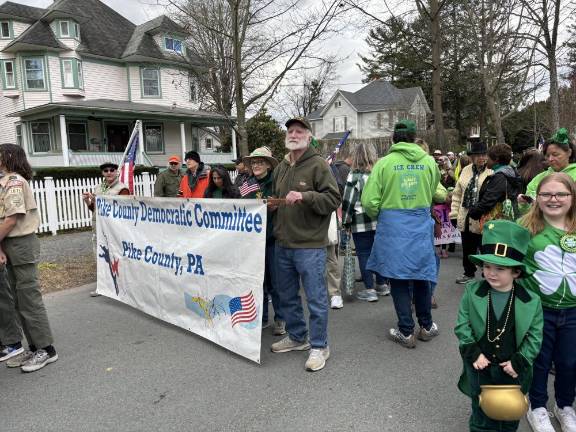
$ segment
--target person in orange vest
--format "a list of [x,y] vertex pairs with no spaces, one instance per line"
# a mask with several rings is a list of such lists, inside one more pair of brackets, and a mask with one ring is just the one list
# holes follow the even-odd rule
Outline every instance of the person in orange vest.
[[187,166],[187,170],[180,183],[180,187],[178,193],[178,197],[185,198],[203,198],[205,191],[209,184],[210,170],[200,159],[200,155],[195,151],[190,151],[185,154],[185,161]]

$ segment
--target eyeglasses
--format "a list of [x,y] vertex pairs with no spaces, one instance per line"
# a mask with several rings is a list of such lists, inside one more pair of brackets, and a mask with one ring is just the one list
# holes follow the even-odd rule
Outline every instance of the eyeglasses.
[[105,173],[112,173],[116,171],[116,169],[112,168],[105,168],[107,169],[103,169],[102,172]]
[[542,198],[542,199],[547,201],[552,199],[553,197],[557,199],[556,200],[560,201],[564,201],[565,200],[573,194],[566,192],[551,193],[549,192],[543,192],[538,194],[538,197]]
[[169,165],[179,165],[179,163],[177,162],[169,162]]
[[268,163],[264,160],[253,160],[251,163],[252,166],[259,165],[264,165]]

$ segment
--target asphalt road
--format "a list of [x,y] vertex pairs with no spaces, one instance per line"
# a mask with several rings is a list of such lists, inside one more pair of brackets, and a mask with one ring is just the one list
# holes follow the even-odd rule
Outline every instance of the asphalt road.
[[[373,304],[349,300],[343,309],[330,312],[329,335],[332,354],[324,370],[312,374],[303,370],[307,352],[272,354],[269,345],[277,339],[265,329],[262,340],[262,364],[258,365],[231,353],[195,335],[155,319],[109,298],[89,298],[92,285],[50,295],[45,298],[60,357],[59,361],[31,375],[0,366],[0,431],[99,431],[347,431],[466,432],[470,401],[455,388],[461,367],[453,326],[462,287],[452,282],[460,273],[460,258],[443,259],[437,295],[440,308],[433,312],[441,331],[440,336],[411,350],[400,347],[386,339],[385,332],[397,322],[390,297]],[[531,430],[523,423],[519,431]]]

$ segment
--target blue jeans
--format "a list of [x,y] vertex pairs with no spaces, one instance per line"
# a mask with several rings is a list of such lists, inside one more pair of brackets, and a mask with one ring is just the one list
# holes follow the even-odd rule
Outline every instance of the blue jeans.
[[543,308],[544,325],[543,330],[543,340],[540,352],[533,365],[533,379],[529,395],[532,409],[545,407],[548,399],[547,388],[548,374],[553,360],[556,371],[554,382],[556,403],[560,409],[572,405],[575,399],[576,373],[576,308],[564,309],[557,309]]
[[304,316],[301,297],[299,293],[301,280],[307,299],[309,315],[309,338],[312,348],[322,348],[327,347],[328,299],[325,275],[326,253],[326,248],[314,249],[306,249],[286,248],[276,245],[277,280],[279,281],[278,292],[282,314],[286,323],[286,329],[291,339],[295,341],[302,342],[306,340],[308,333]]
[[265,268],[263,290],[263,308],[262,319],[263,323],[268,322],[269,316],[268,310],[269,308],[269,298],[271,298],[274,311],[274,321],[283,321],[277,289],[275,253],[275,243],[273,242],[266,245],[265,260]]
[[374,274],[376,277],[376,284],[381,285],[385,283],[385,279],[378,274],[366,269],[366,265],[368,261],[371,252],[376,231],[368,231],[366,232],[356,232],[352,233],[353,238],[356,249],[356,253],[362,278],[366,289],[372,289],[374,282]]
[[391,294],[394,304],[398,319],[398,328],[404,336],[409,336],[414,333],[415,324],[412,315],[412,297],[414,297],[414,302],[415,310],[419,325],[427,330],[431,328],[433,322],[431,312],[431,296],[429,282],[424,280],[408,280],[390,279]]
[[[439,277],[440,263],[440,258],[437,253],[435,253],[436,263],[437,273]],[[436,283],[432,282],[429,282],[430,288],[431,296],[433,296],[437,285],[437,281]]]

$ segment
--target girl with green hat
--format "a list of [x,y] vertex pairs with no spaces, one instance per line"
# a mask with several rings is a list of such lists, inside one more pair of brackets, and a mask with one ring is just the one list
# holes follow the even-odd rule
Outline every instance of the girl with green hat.
[[538,354],[542,340],[542,309],[539,297],[516,282],[525,269],[523,262],[530,236],[529,231],[513,222],[504,220],[494,220],[484,226],[481,246],[482,254],[469,256],[474,263],[482,266],[485,280],[468,282],[460,304],[455,331],[459,341],[459,348],[463,361],[463,371],[458,384],[459,389],[472,399],[472,412],[469,423],[470,431],[516,431],[520,421],[495,420],[485,414],[479,403],[480,385],[507,385],[520,384],[524,394],[529,391],[532,374],[532,363]]
[[544,319],[542,348],[534,363],[534,376],[530,391],[530,407],[527,418],[534,431],[554,431],[547,408],[549,371],[553,362],[556,370],[554,389],[555,403],[553,407],[554,414],[560,423],[563,431],[576,431],[576,414],[572,407],[575,399],[576,377],[576,197],[576,185],[567,173],[554,173],[541,180],[536,192],[536,203],[520,221],[532,234],[524,262],[527,269],[527,276],[523,283],[526,288],[541,297]]

